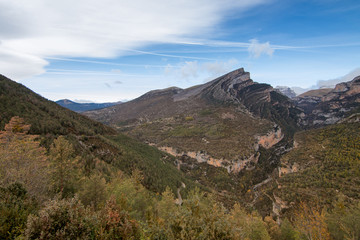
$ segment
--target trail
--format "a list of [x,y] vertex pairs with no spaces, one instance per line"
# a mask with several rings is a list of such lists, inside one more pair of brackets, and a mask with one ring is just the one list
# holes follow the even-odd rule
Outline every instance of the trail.
[[253,192],[255,196],[252,202],[251,201],[251,205],[254,205],[257,200],[259,196],[259,192],[257,191],[257,187],[258,188],[264,185],[273,180],[271,176],[268,177],[268,178],[261,182],[257,184],[253,187]]

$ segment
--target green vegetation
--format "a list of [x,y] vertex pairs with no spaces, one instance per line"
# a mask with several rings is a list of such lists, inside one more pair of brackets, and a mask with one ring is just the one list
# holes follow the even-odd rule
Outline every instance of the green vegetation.
[[189,188],[193,188],[197,185],[185,177],[181,172],[176,169],[175,165],[173,165],[174,157],[171,156],[160,151],[154,147],[144,144],[124,135],[118,135],[114,136],[106,136],[107,142],[113,146],[117,147],[121,153],[112,163],[116,168],[120,169],[130,175],[135,169],[140,170],[143,174],[144,178],[142,182],[147,188],[155,192],[162,193],[168,185],[174,192],[180,187],[182,182]]
[[1,75],[0,76],[0,129],[3,129],[6,123],[14,116],[21,116],[27,123],[31,125],[30,133],[37,134],[70,134],[70,133],[79,135],[110,134],[114,133],[114,130],[90,119],[86,117],[73,112],[60,106],[54,102],[47,100],[18,83],[12,81]]
[[117,125],[118,128],[131,136],[147,142],[155,143],[159,146],[170,146],[181,152],[187,152],[191,151],[196,152],[200,149],[215,158],[219,159],[224,158],[230,160],[236,159],[240,157],[247,157],[254,153],[253,145],[256,141],[254,136],[258,134],[266,134],[271,128],[269,121],[252,118],[240,111],[233,106],[222,106],[208,105],[206,110],[196,109],[186,113],[186,116],[181,115],[177,115],[171,118],[161,118],[156,120],[138,124],[130,123],[131,126],[124,124]]
[[282,186],[278,193],[282,199],[291,202],[301,200],[316,201],[323,205],[329,205],[341,195],[345,196],[346,200],[352,202],[360,200],[360,123],[347,123],[334,125],[321,129],[311,130],[297,133],[295,138],[299,146],[284,156],[281,160],[283,164],[291,166],[296,163],[300,166],[300,170],[294,173],[288,174],[281,178],[278,183]]
[[[256,212],[247,212],[237,204],[227,209],[218,201],[216,196],[189,185],[185,187],[189,189],[185,199],[175,199],[174,192],[183,194],[183,190],[174,191],[170,188],[165,188],[160,195],[144,187],[147,182],[139,170],[134,169],[131,176],[118,170],[116,158],[108,163],[98,160],[91,169],[86,169],[86,163],[74,149],[72,143],[61,135],[55,139],[48,152],[40,146],[36,136],[27,134],[28,127],[21,118],[13,118],[0,134],[1,153],[5,156],[11,156],[12,148],[5,147],[24,139],[28,140],[30,146],[16,155],[18,170],[25,173],[17,176],[15,172],[4,171],[0,176],[0,238],[5,239],[174,239],[331,239],[351,238],[359,236],[357,219],[360,211],[358,205],[352,205],[349,209],[339,202],[338,207],[329,212],[301,203],[290,220],[284,220],[283,224],[277,225],[271,217],[267,217],[263,220]],[[117,143],[121,153],[132,157],[139,166],[145,162],[136,162],[137,158],[154,156],[152,164],[156,164],[155,157],[158,152],[155,148],[143,145],[120,135],[107,137],[102,142],[116,147]],[[51,182],[35,176],[30,184],[27,175],[38,174],[25,172],[30,159],[34,169],[40,169],[42,174],[49,174]],[[47,191],[40,191],[41,194],[29,194],[40,184],[46,187]],[[353,156],[353,152],[347,148],[342,147],[339,154]],[[226,174],[215,178],[215,182],[229,181]],[[2,169],[9,169],[3,165],[12,160],[1,158]],[[148,170],[145,165],[142,172],[155,170],[158,166]],[[356,163],[349,157],[342,161]],[[34,153],[42,157],[37,162]],[[136,144],[144,150],[132,148]],[[324,132],[323,137],[330,137]],[[160,168],[160,172],[167,170]],[[220,185],[221,189],[226,185]],[[171,182],[170,178],[165,180]],[[173,174],[177,172],[175,168]]]

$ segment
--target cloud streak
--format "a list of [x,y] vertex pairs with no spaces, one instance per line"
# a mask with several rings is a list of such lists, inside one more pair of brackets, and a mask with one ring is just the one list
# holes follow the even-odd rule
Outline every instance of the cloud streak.
[[228,72],[235,69],[239,63],[239,61],[235,59],[229,59],[228,61],[224,61],[208,62],[200,63],[197,61],[187,61],[183,63],[178,66],[173,66],[169,65],[169,67],[164,70],[165,75],[174,75],[181,79],[187,80],[196,78],[200,75],[204,74],[208,77],[204,80],[206,81],[219,76]]
[[[200,58],[148,52],[136,50],[150,44],[159,43],[172,43],[185,42],[181,39],[210,35],[213,29],[229,12],[234,11],[240,13],[254,6],[268,2],[270,0],[215,0],[211,1],[203,0],[176,0],[172,1],[164,0],[135,0],[131,1],[123,0],[106,0],[102,1],[92,0],[55,0],[50,3],[45,0],[35,0],[30,3],[26,0],[9,1],[5,0],[0,0],[0,34],[1,38],[0,51],[4,56],[5,50],[8,54],[1,63],[8,62],[1,67],[1,71],[16,79],[26,78],[36,74],[44,73],[43,67],[48,63],[45,59],[85,58],[111,58],[128,54],[132,52],[161,56],[196,59]],[[23,71],[24,68],[33,69],[32,71]],[[20,70],[22,74],[16,74]]]

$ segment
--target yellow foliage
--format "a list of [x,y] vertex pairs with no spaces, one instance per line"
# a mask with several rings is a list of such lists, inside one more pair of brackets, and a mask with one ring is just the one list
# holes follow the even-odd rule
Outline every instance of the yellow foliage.
[[295,211],[294,216],[295,219],[294,224],[298,231],[303,235],[307,237],[307,239],[318,240],[326,240],[330,239],[330,234],[329,234],[325,216],[325,212],[316,207],[311,207],[304,203],[305,202],[300,202],[298,209]]

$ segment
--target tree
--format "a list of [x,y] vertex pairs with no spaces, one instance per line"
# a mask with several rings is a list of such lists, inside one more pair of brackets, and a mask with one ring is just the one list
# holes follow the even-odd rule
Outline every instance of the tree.
[[16,136],[19,137],[24,135],[27,134],[30,129],[30,125],[26,125],[23,119],[18,116],[13,116],[15,117],[12,117],[8,124],[5,125],[5,131],[0,131],[0,142],[4,142],[9,141],[12,137]]
[[100,227],[97,233],[97,239],[140,239],[141,231],[140,227],[137,221],[131,218],[127,211],[123,209],[116,203],[116,199],[114,197],[110,197],[106,204],[105,208],[100,212]]
[[78,192],[79,198],[84,205],[88,205],[92,206],[96,209],[98,209],[102,203],[104,203],[106,199],[106,182],[104,178],[97,174],[93,174],[88,178],[82,179],[81,190]]
[[312,207],[301,201],[298,207],[294,214],[294,224],[299,233],[307,239],[312,240],[325,240],[330,239],[330,234],[329,234],[327,225],[325,221],[326,220],[325,215],[325,211],[321,211],[318,207]]
[[327,221],[329,228],[330,233],[332,238],[336,240],[345,239],[347,240],[360,239],[360,202],[354,204],[346,207],[342,199],[336,203],[334,209],[329,213],[327,217]]
[[51,172],[52,188],[53,192],[58,193],[63,197],[71,196],[75,191],[75,184],[77,180],[77,168],[78,158],[74,156],[74,150],[72,145],[66,140],[64,136],[59,136],[54,142],[50,149],[50,164]]
[[242,239],[265,240],[270,240],[270,237],[266,229],[266,225],[258,215],[254,213],[252,214],[248,214],[241,208],[239,204],[235,204],[230,214],[230,218],[231,228],[233,239]]
[[40,198],[47,192],[48,174],[48,165],[45,148],[39,146],[40,142],[36,140],[37,136],[35,135],[28,135],[27,133],[31,125],[26,125],[22,119],[18,117],[13,117],[8,124],[5,125],[5,131],[0,131],[0,186],[4,186],[4,187],[17,182],[23,184],[29,194]]

